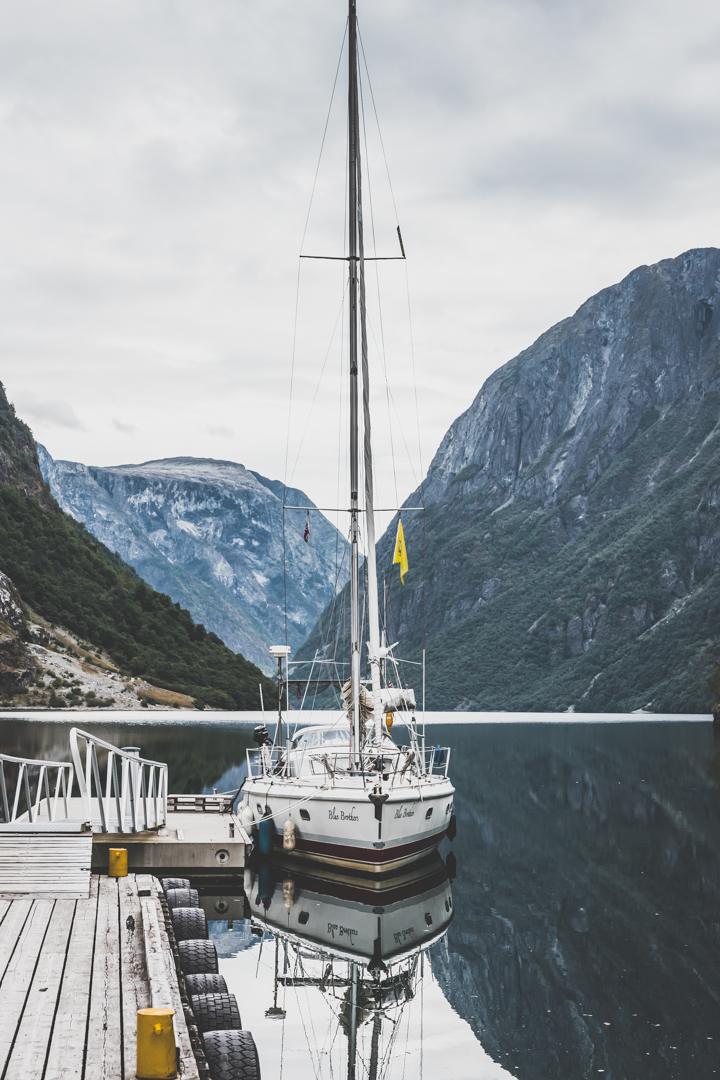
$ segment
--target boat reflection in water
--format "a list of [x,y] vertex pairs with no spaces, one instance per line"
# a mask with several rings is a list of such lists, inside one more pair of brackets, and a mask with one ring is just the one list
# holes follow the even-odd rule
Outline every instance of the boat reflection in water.
[[[332,1041],[340,1030],[347,1040],[347,1080],[362,1074],[376,1080],[385,1053],[390,1049],[404,1009],[414,999],[424,965],[423,953],[444,937],[453,917],[452,893],[447,871],[441,857],[436,854],[381,883],[330,872],[296,872],[277,862],[261,862],[254,870],[246,870],[245,890],[250,903],[253,927],[275,936],[275,999],[265,1015],[285,1018],[285,1010],[277,1007],[278,987],[316,987],[329,1004]],[[363,1054],[369,1039],[369,1060],[357,1071],[358,1056]]]

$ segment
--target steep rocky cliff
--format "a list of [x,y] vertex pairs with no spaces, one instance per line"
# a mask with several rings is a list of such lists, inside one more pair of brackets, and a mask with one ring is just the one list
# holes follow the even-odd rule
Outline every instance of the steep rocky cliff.
[[[428,704],[436,708],[703,711],[712,703],[703,687],[720,651],[720,253],[709,247],[632,271],[623,281],[597,294],[488,379],[469,409],[448,429],[421,488],[408,498],[407,506],[424,501],[428,511],[403,515],[411,566],[404,589],[391,570],[395,522],[378,544],[378,564],[390,581],[388,637],[403,641],[405,655],[418,657],[425,632],[428,658]],[[307,652],[323,638],[317,628]]]
[[[348,576],[343,559],[346,543],[322,514],[312,514],[308,543],[303,540],[306,515],[301,511],[286,511],[283,537],[282,485],[233,462],[188,458],[177,458],[106,468],[53,460],[44,447],[39,447],[41,469],[58,503],[107,546],[115,551],[155,588],[164,591],[234,649],[270,671],[268,645],[286,640],[284,594],[287,589],[288,641],[292,647],[304,640],[328,600]],[[287,489],[285,505],[314,506],[302,491]],[[283,542],[286,555],[286,570],[283,574]]]

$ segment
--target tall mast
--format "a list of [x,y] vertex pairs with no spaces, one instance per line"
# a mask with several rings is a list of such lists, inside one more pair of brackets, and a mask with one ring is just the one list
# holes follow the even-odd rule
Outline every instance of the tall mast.
[[382,711],[379,692],[381,687],[379,644],[379,620],[375,538],[372,446],[369,387],[369,373],[366,319],[366,304],[364,262],[364,240],[362,206],[361,162],[358,150],[357,158],[359,282],[363,403],[366,551],[367,590],[369,645],[374,712],[375,741],[379,742],[381,737]]
[[349,156],[350,320],[351,416],[351,490],[355,502],[351,503],[353,520],[352,531],[352,621],[351,638],[353,642],[353,677],[357,669],[357,681],[353,681],[354,724],[356,761],[360,745],[359,704],[361,644],[359,637],[359,555],[357,540],[358,516],[357,511],[359,438],[358,433],[357,327],[359,302],[361,359],[363,392],[363,411],[367,596],[368,610],[369,644],[376,742],[380,740],[382,716],[379,694],[380,689],[379,622],[375,544],[374,503],[365,287],[361,163],[359,132],[356,5],[355,0],[349,0]]
[[359,478],[358,354],[358,199],[358,133],[359,127],[358,104],[356,0],[349,0],[348,33],[349,75],[348,103],[349,125],[348,151],[349,157],[348,180],[349,307],[350,431],[351,543],[351,701],[354,765],[359,769],[361,749],[360,701],[359,556],[358,535],[359,502],[358,498]]
[[350,994],[349,1008],[348,1041],[348,1080],[356,1080],[357,1035],[358,1005],[358,965],[352,961],[349,966],[350,984],[349,990]]

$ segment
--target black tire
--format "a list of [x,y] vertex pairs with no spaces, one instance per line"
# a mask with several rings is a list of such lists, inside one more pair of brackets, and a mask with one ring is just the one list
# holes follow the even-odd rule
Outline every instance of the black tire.
[[201,974],[188,974],[185,978],[188,996],[204,994],[219,993],[228,993],[225,977],[219,974],[203,973]]
[[204,911],[200,908],[192,907],[177,907],[171,910],[171,915],[175,937],[178,942],[193,939],[208,939],[208,927]]
[[161,887],[166,894],[169,889],[190,888],[190,880],[183,878],[167,878],[165,879],[161,879]]
[[179,941],[178,946],[180,965],[182,971],[185,976],[196,974],[218,974],[218,960],[217,951],[214,943],[208,940],[196,939]]
[[200,907],[198,891],[190,888],[174,888],[165,890],[166,899],[168,906],[171,910],[179,907],[196,908]]
[[201,1033],[213,1031],[230,1030],[240,1030],[242,1026],[240,1014],[235,995],[226,993],[206,993],[190,996],[190,1003],[198,1029]]
[[202,1036],[204,1049],[210,1072],[211,1080],[260,1080],[261,1075],[258,1055],[254,1040],[250,1032],[242,1030],[205,1032]]

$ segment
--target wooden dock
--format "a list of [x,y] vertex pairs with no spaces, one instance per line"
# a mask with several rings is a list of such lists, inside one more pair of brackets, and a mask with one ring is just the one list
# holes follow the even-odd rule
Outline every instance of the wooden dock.
[[0,899],[0,1076],[5,1080],[134,1080],[136,1072],[136,1012],[141,1008],[170,1004],[175,1010],[174,1022],[183,1080],[198,1080],[199,1076],[182,1005],[174,963],[155,881],[150,875],[132,874],[120,879],[92,875],[88,899],[38,898]]

